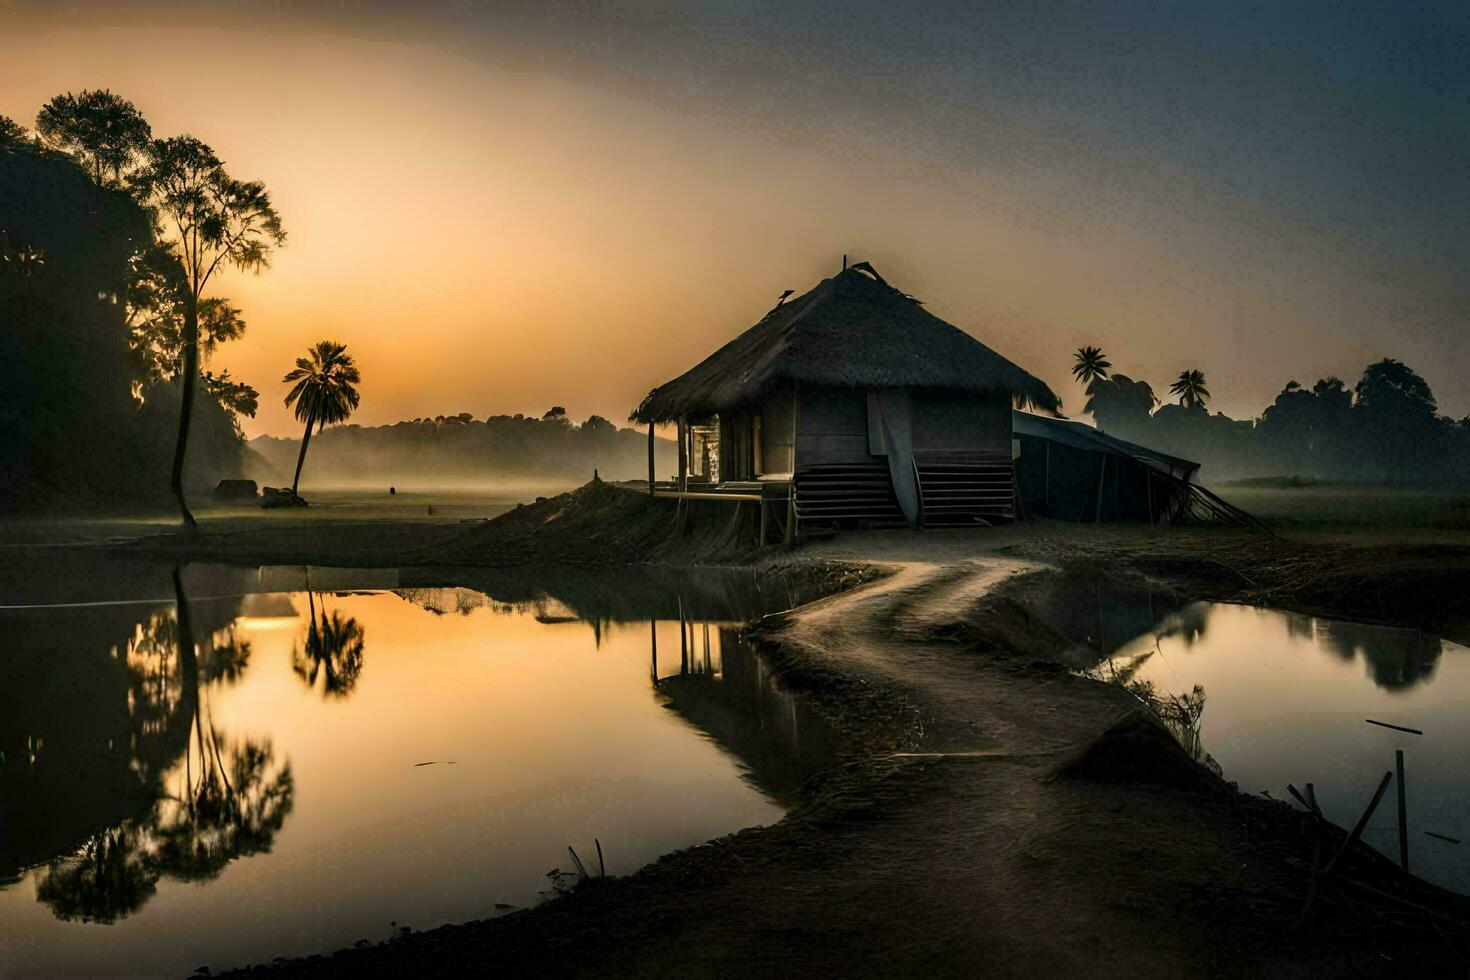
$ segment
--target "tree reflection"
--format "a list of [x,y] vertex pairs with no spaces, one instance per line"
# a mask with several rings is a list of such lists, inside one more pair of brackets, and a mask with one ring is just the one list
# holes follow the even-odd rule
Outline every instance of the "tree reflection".
[[112,923],[140,909],[155,892],[158,875],[151,865],[139,830],[130,824],[102,831],[83,844],[75,854],[49,863],[37,882],[37,899],[48,906],[56,917],[68,921]]
[[1330,620],[1307,619],[1305,629],[1298,627],[1320,646],[1346,663],[1362,657],[1368,676],[1376,686],[1388,690],[1403,690],[1432,679],[1436,672],[1443,650],[1442,640],[1415,631],[1369,626]]
[[[111,923],[140,909],[154,893],[159,879],[200,880],[214,877],[234,859],[269,850],[294,802],[294,783],[289,762],[277,762],[270,741],[225,738],[215,724],[209,701],[210,688],[238,681],[248,663],[250,647],[229,627],[215,633],[203,657],[196,648],[191,615],[179,570],[175,568],[176,616],[156,611],[138,629],[128,647],[129,705],[135,731],[159,736],[141,742],[177,747],[168,755],[140,752],[135,763],[157,789],[154,802],[144,815],[96,833],[70,855],[50,861],[37,878],[37,898],[62,919]],[[163,791],[164,771],[176,771],[178,783],[174,791]]]
[[156,851],[155,863],[162,873],[184,880],[203,880],[215,877],[234,859],[268,851],[293,804],[294,783],[289,763],[277,766],[270,741],[249,740],[227,743],[222,750],[213,728],[209,732],[211,745],[204,747],[198,778],[183,798],[168,798],[156,808],[149,828]]
[[338,612],[327,613],[323,600],[321,615],[318,619],[315,594],[308,590],[309,620],[305,642],[292,648],[292,669],[308,687],[315,688],[320,676],[323,697],[347,697],[355,688],[362,670],[365,651],[365,628],[355,617],[344,617]]

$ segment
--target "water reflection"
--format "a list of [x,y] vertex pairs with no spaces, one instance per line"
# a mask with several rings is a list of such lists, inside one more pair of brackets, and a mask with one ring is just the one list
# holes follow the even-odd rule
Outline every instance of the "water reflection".
[[[111,923],[137,911],[154,893],[162,876],[195,881],[213,877],[234,859],[267,850],[292,807],[293,785],[289,763],[277,762],[269,740],[233,739],[218,730],[209,704],[212,689],[239,681],[250,659],[250,645],[239,637],[232,623],[214,631],[202,657],[194,640],[194,622],[178,568],[174,570],[175,610],[148,613],[123,649],[110,652],[126,666],[129,768],[139,778],[124,792],[142,804],[141,812],[88,837],[66,855],[49,860],[37,876],[36,895],[60,919]],[[78,783],[87,783],[92,775],[86,758],[76,759]],[[31,771],[42,767],[34,750],[26,760]],[[65,772],[66,760],[56,760],[58,771]],[[110,751],[116,736],[106,740]]]
[[[1122,650],[1130,656],[1151,655],[1158,643],[1171,639],[1187,649],[1208,642],[1211,625],[1220,604],[1184,601],[1169,588],[1148,583],[1077,576],[1056,591],[1068,601],[1051,600],[1053,620],[1066,634],[1093,651],[1100,661],[1113,658]],[[1282,626],[1290,639],[1332,655],[1344,663],[1360,662],[1372,683],[1386,690],[1402,690],[1432,681],[1445,647],[1442,640],[1419,631],[1383,627],[1270,610],[1260,610]]]
[[491,914],[495,902],[526,904],[545,888],[545,868],[572,843],[582,852],[599,836],[612,873],[625,873],[669,850],[773,819],[811,773],[830,766],[830,733],[773,683],[760,657],[741,640],[739,625],[796,598],[741,575],[600,576],[574,571],[478,575],[472,588],[415,584],[398,572],[136,568],[107,580],[127,584],[82,594],[101,604],[0,613],[0,936],[0,973],[173,972],[346,946],[395,920],[421,926]]
[[320,622],[317,613],[317,595],[308,590],[308,623],[303,643],[292,650],[292,669],[308,688],[315,689],[320,674],[322,697],[341,698],[352,694],[362,670],[365,650],[365,628],[354,618],[334,611],[328,615],[323,598]]
[[809,709],[800,698],[782,689],[771,676],[770,668],[736,628],[687,623],[679,623],[680,655],[676,673],[659,674],[657,622],[652,629],[651,662],[654,689],[677,711],[742,761],[752,782],[769,796],[790,802],[810,777],[834,766],[837,756],[835,735],[824,719]]
[[[1406,752],[1411,869],[1440,885],[1470,893],[1470,850],[1430,836],[1427,831],[1462,840],[1470,839],[1470,774],[1463,761],[1470,734],[1470,649],[1422,633],[1228,604],[1189,603],[1168,612],[1129,638],[1113,632],[1106,647],[1093,647],[1095,673],[1118,681],[1168,716],[1171,705],[1196,709],[1194,727],[1175,730],[1203,761],[1216,760],[1224,776],[1248,792],[1286,798],[1286,785],[1313,781],[1328,817],[1351,825],[1400,748]],[[1160,596],[1116,587],[1106,594],[1111,624],[1125,620],[1115,610],[1131,603],[1135,614],[1159,607]],[[1368,826],[1364,839],[1397,860],[1397,820],[1391,813]],[[1421,729],[1422,738],[1366,724],[1368,718]],[[1102,614],[1096,607],[1078,615],[1078,621],[1096,623]]]

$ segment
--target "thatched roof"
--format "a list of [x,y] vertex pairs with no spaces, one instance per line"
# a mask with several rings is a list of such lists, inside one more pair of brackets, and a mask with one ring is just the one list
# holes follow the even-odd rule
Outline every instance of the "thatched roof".
[[686,416],[735,411],[758,404],[771,389],[791,383],[853,387],[928,387],[979,393],[1006,394],[1036,408],[1056,412],[1061,402],[1046,384],[954,326],[927,312],[918,301],[887,284],[867,263],[859,263],[771,310],[762,320],[684,374],[653,390],[630,418],[640,422],[667,422]]

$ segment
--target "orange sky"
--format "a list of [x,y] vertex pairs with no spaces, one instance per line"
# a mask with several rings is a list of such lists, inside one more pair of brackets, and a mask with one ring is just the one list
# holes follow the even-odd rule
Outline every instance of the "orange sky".
[[[261,411],[246,432],[295,433],[278,380],[306,344],[325,337],[346,342],[363,369],[362,424],[439,414],[539,413],[558,403],[579,419],[595,411],[621,422],[647,389],[689,366],[762,315],[786,287],[802,291],[838,269],[843,253],[869,260],[891,281],[1050,383],[1074,413],[1083,401],[1067,374],[1070,351],[1086,341],[1103,344],[1118,369],[1151,380],[1160,393],[1181,369],[1205,368],[1217,406],[1242,417],[1258,413],[1287,380],[1339,373],[1351,382],[1369,360],[1391,353],[1418,367],[1457,417],[1470,407],[1453,381],[1460,352],[1443,328],[1409,331],[1404,324],[1439,320],[1461,295],[1426,296],[1409,259],[1384,252],[1360,232],[1317,224],[1209,179],[1192,166],[1097,132],[1057,133],[1058,121],[1017,106],[989,106],[992,129],[969,127],[963,140],[898,138],[858,107],[825,127],[733,90],[725,113],[639,87],[600,84],[571,60],[497,59],[493,39],[453,44],[431,35],[393,39],[301,23],[291,30],[160,26],[159,19],[105,22],[0,12],[6,58],[0,62],[0,112],[29,124],[45,98],[69,88],[108,87],[137,103],[160,136],[188,131],[213,145],[234,175],[266,182],[291,238],[262,277],[226,276],[214,288],[243,307],[249,331],[214,362],[262,390]],[[1047,128],[1048,145],[1026,152],[1033,128]],[[1071,147],[1076,159],[1057,159],[1054,146]]]

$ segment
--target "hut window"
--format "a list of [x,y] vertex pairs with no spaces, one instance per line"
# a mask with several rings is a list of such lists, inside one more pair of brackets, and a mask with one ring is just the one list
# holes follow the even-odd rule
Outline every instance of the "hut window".
[[695,424],[690,426],[690,477],[691,481],[715,483],[720,479],[720,455],[719,422],[718,417],[711,417],[706,424]]

